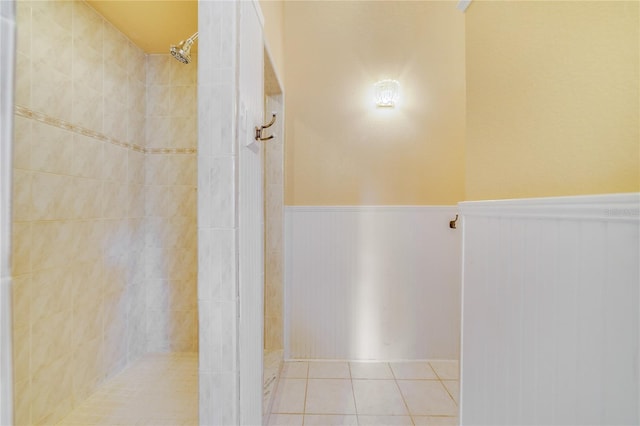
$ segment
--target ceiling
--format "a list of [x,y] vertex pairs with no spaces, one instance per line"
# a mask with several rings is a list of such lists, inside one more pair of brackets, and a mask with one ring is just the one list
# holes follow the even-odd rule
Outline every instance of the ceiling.
[[[103,16],[137,45],[147,53],[169,53],[169,46],[189,37],[198,30],[198,0],[87,0],[87,3]],[[197,47],[197,42],[192,50]]]

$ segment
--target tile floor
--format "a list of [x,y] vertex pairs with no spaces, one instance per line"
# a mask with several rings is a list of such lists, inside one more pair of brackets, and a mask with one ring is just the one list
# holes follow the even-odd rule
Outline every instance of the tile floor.
[[[302,361],[284,363],[273,399],[271,413],[268,420],[270,426],[316,425],[320,426],[343,425],[365,426],[372,425],[401,426],[408,425],[457,425],[459,384],[458,377],[458,363],[454,361],[409,362],[395,363],[366,362]],[[174,426],[194,426],[198,424],[198,359],[195,353],[149,354],[137,361],[120,374],[109,381],[58,424],[63,426],[94,425],[112,426],[121,425]]]
[[368,362],[300,361],[284,363],[274,398],[269,422],[269,426],[332,425],[385,425],[389,426],[420,425],[458,425],[459,382],[457,361],[403,362]]
[[99,390],[71,412],[59,425],[70,426],[102,425],[106,426],[127,425],[168,426],[198,426],[198,353],[163,353],[147,355],[135,362],[121,373],[104,384]]

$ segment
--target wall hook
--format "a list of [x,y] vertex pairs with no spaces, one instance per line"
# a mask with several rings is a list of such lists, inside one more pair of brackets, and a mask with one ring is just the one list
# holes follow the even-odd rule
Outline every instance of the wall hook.
[[450,221],[449,223],[449,227],[452,229],[456,229],[457,227],[458,214],[456,214],[455,219]]
[[272,135],[267,137],[263,137],[262,133],[264,129],[266,129],[270,127],[275,123],[276,119],[276,114],[272,112],[272,117],[270,122],[264,125],[255,128],[255,140],[260,141],[264,141],[269,140],[274,138],[274,136]]

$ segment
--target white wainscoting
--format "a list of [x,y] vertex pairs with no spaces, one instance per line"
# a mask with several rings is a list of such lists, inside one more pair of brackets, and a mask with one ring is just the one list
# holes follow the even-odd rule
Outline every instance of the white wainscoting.
[[285,211],[285,357],[307,359],[459,359],[460,310],[461,230],[449,229],[449,221],[455,217],[458,206],[311,207],[289,207]]
[[463,215],[463,324],[461,382],[461,425],[623,425],[639,424],[639,268],[640,193],[610,195],[461,203],[460,210]]

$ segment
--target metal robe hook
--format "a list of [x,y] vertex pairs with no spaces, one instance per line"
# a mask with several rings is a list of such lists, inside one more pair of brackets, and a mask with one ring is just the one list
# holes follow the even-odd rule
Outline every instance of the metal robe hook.
[[458,214],[456,214],[455,219],[450,221],[449,223],[449,227],[452,229],[456,229],[457,227]]
[[260,141],[264,141],[269,140],[274,138],[274,136],[272,135],[267,137],[263,137],[262,134],[263,130],[268,128],[270,127],[275,123],[276,119],[276,114],[272,112],[272,118],[270,122],[264,125],[255,128],[255,140]]

